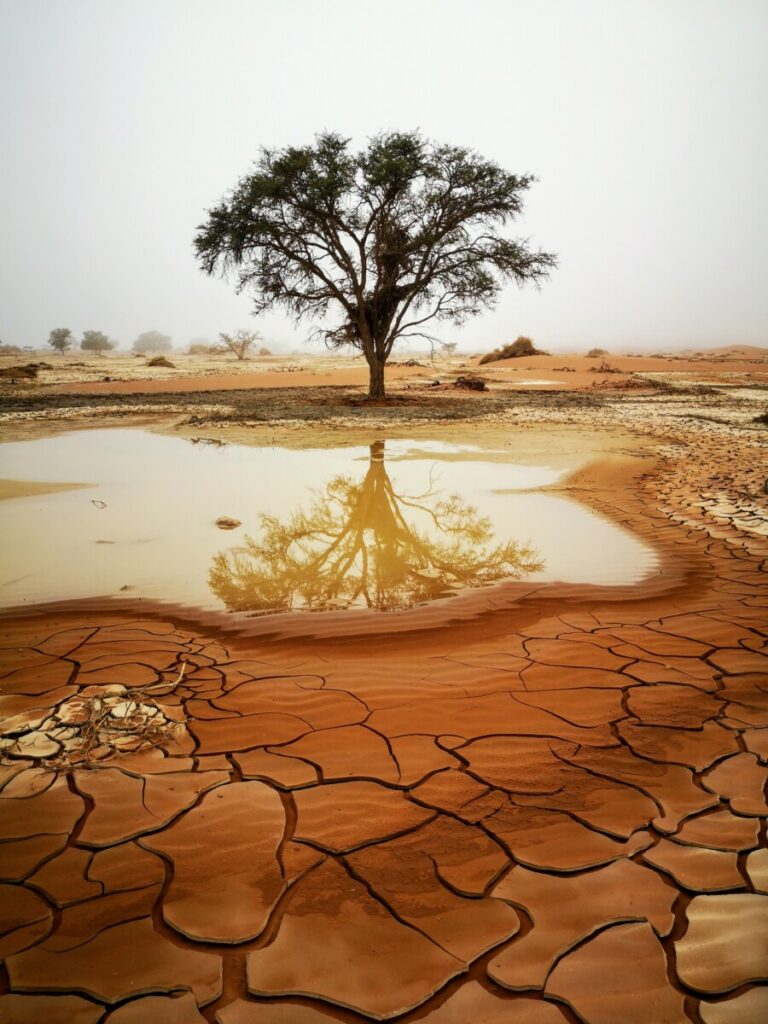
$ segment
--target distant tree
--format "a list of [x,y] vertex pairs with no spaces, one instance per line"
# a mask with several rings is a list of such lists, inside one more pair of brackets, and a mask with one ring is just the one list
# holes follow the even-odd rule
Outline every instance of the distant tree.
[[503,237],[499,231],[522,212],[523,194],[535,179],[510,173],[466,148],[429,142],[417,132],[391,132],[374,137],[363,152],[349,152],[349,140],[331,132],[318,135],[314,145],[278,150],[261,149],[256,166],[219,205],[210,210],[194,241],[201,268],[208,274],[236,271],[239,290],[254,289],[256,314],[280,306],[296,319],[339,314],[334,323],[315,330],[330,347],[354,347],[363,353],[369,366],[369,398],[384,397],[384,366],[397,339],[410,336],[428,337],[426,325],[432,320],[459,324],[495,303],[506,281],[538,283],[557,262],[552,254],[530,251],[526,241]]
[[233,335],[220,332],[219,337],[223,346],[229,351],[233,352],[239,361],[245,359],[249,351],[255,344],[259,340],[261,340],[258,332],[240,329]]
[[593,348],[588,351],[587,356],[589,358],[598,358],[607,356],[609,354],[608,351],[602,348]]
[[51,330],[48,341],[48,345],[61,354],[73,346],[73,338],[72,331],[67,328],[58,328]]
[[134,342],[132,348],[135,353],[158,353],[172,351],[172,338],[157,331],[152,330],[141,334]]
[[115,348],[117,343],[112,341],[103,333],[99,331],[85,331],[80,346],[81,350],[94,352],[100,355]]
[[441,342],[441,347],[444,353],[448,356],[453,356],[456,351],[458,346],[458,342]]

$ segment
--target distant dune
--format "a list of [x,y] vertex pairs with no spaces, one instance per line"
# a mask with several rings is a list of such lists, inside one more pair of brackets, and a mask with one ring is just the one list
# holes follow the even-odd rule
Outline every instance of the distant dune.
[[740,345],[729,345],[707,350],[700,350],[700,355],[714,355],[739,358],[768,358],[768,346]]

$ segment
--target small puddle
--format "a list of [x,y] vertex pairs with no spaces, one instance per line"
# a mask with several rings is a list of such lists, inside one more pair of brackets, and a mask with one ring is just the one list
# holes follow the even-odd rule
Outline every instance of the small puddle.
[[[659,570],[655,552],[626,531],[568,498],[539,489],[558,482],[572,467],[526,464],[516,452],[437,442],[377,441],[369,446],[300,450],[227,444],[220,447],[133,429],[80,431],[51,438],[0,445],[0,478],[37,483],[88,481],[89,487],[13,498],[0,502],[0,526],[5,541],[0,562],[0,604],[4,606],[109,595],[150,598],[209,609],[266,614],[272,612],[358,608],[400,610],[508,579],[613,585],[637,583]],[[241,521],[240,527],[224,533],[214,522],[223,515]]]

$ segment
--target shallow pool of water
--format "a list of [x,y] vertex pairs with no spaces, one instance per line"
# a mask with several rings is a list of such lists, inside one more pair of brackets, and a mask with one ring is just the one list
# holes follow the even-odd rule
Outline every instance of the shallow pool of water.
[[[556,483],[568,471],[560,463],[531,465],[508,452],[440,442],[377,441],[365,446],[301,450],[228,444],[220,447],[134,429],[84,430],[51,438],[0,445],[0,477],[11,480],[83,483],[87,487],[0,501],[0,527],[4,539],[0,561],[0,602],[3,606],[106,595],[152,598],[205,608],[255,613],[366,607],[395,611],[507,579],[614,585],[638,582],[658,571],[658,556],[631,534],[579,504],[542,488]],[[224,532],[214,522],[224,515],[241,521],[238,528]]]

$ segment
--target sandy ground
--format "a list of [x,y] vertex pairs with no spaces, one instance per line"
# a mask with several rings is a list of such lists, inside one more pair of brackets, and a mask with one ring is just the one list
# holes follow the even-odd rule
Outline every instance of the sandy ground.
[[[411,376],[398,380],[387,403],[371,406],[347,383],[250,390],[172,390],[88,394],[41,383],[4,391],[2,421],[6,438],[112,422],[143,422],[182,434],[303,445],[359,436],[492,436],[550,451],[554,442],[594,453],[567,482],[571,494],[653,544],[664,556],[662,576],[633,588],[520,588],[515,600],[458,616],[439,603],[403,616],[399,627],[343,628],[338,616],[314,617],[312,629],[258,626],[248,633],[218,617],[128,602],[37,609],[2,616],[0,702],[5,740],[0,775],[0,872],[4,911],[0,1008],[12,1021],[217,1021],[221,1024],[312,1024],[388,1019],[446,1024],[662,1024],[751,1024],[768,1016],[768,852],[766,845],[768,754],[768,517],[764,369],[735,369],[732,359],[718,368],[663,368],[656,383],[574,387],[535,393],[499,384],[471,396],[446,385],[427,394]],[[535,366],[492,373],[541,373]]]
[[8,480],[0,479],[0,500],[31,496],[58,492],[82,487],[88,485],[76,483],[44,483],[32,481]]
[[[325,356],[255,357],[239,361],[230,356],[207,357],[172,354],[173,369],[149,367],[145,359],[121,354],[83,359],[81,352],[59,356],[34,356],[46,363],[31,391],[52,394],[130,395],[239,390],[249,388],[270,389],[339,388],[366,387],[368,369],[362,357]],[[718,380],[722,386],[739,378],[768,387],[768,351],[755,348],[707,357],[613,356],[594,358],[570,355],[535,356],[479,365],[479,357],[422,356],[406,360],[393,359],[387,367],[387,381],[392,391],[411,390],[434,386],[451,387],[457,376],[468,373],[481,375],[491,388],[541,390],[581,390],[591,388],[618,388],[662,380],[684,381],[693,377],[702,382]],[[0,368],[18,363],[20,359],[0,356]]]

